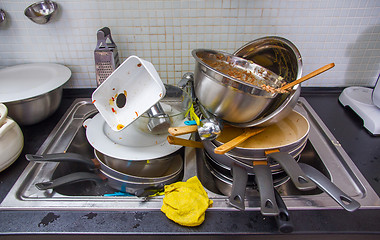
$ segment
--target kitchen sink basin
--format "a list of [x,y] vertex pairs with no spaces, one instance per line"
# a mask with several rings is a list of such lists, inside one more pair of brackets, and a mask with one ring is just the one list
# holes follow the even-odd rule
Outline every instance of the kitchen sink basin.
[[[71,163],[29,163],[0,206],[1,209],[24,210],[30,209],[67,210],[120,210],[124,211],[149,210],[160,210],[163,196],[141,198],[134,196],[114,196],[115,190],[109,187],[106,183],[80,182],[60,187],[53,190],[39,190],[35,187],[36,183],[50,180],[77,171],[87,171],[82,165]],[[300,98],[295,108],[309,120],[311,127],[308,141],[305,148],[300,155],[299,162],[307,163],[320,171],[344,192],[359,202],[362,208],[378,208],[380,204],[379,198],[338,142],[324,124],[304,98]],[[37,154],[72,152],[81,154],[90,158],[94,157],[93,149],[87,141],[85,130],[82,125],[85,120],[95,115],[97,111],[89,99],[76,99],[64,116],[54,129],[40,148]],[[216,210],[231,211],[237,210],[228,204],[228,197],[221,194],[217,189],[213,179],[205,164],[205,156],[202,150],[190,148],[184,148],[184,169],[181,180],[185,181],[191,177],[198,176],[205,188],[209,197],[214,202],[210,211]],[[341,209],[341,207],[325,193],[318,189],[311,191],[300,191],[295,188],[291,181],[287,182],[277,187],[289,210],[303,209]],[[248,191],[245,196],[246,211],[260,209],[259,195],[257,191]]]

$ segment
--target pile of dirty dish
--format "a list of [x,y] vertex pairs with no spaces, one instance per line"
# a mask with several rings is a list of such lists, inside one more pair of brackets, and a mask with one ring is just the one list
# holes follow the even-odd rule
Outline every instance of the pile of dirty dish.
[[[142,189],[153,189],[162,190],[164,185],[177,181],[182,173],[183,165],[183,151],[181,147],[169,144],[166,140],[169,127],[184,125],[187,112],[192,104],[190,96],[184,91],[177,87],[169,85],[164,85],[152,63],[135,56],[129,56],[94,92],[92,97],[93,103],[100,113],[85,122],[87,139],[97,152],[96,157],[103,166],[101,171],[107,178],[110,186],[125,192],[137,195],[136,190],[143,193]],[[182,137],[189,139],[189,134]],[[140,183],[139,187],[133,183]],[[117,176],[113,173],[118,171]]]
[[[171,144],[204,148],[205,164],[213,177],[216,186],[220,192],[228,197],[230,205],[241,210],[245,210],[245,189],[258,190],[260,195],[261,209],[262,214],[268,216],[279,216],[286,213],[280,211],[286,208],[274,187],[278,186],[290,180],[299,191],[311,191],[318,186],[329,194],[344,208],[349,211],[356,210],[359,206],[357,202],[345,195],[321,173],[309,165],[298,163],[299,156],[307,143],[310,126],[307,118],[293,109],[298,101],[300,93],[300,83],[326,71],[335,66],[333,62],[302,77],[302,58],[297,48],[288,40],[278,37],[266,37],[249,42],[232,54],[214,50],[198,49],[191,51],[196,61],[194,74],[187,84],[193,86],[195,97],[197,101],[197,111],[201,119],[195,126],[169,128]],[[180,134],[194,132],[198,133],[201,142],[195,142],[190,140],[176,139]],[[349,205],[339,200],[339,193],[349,199]]]

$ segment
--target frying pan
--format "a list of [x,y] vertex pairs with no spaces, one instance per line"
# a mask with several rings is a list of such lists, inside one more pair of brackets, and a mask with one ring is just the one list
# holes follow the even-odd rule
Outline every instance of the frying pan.
[[232,158],[226,155],[214,154],[214,147],[210,141],[203,141],[204,147],[206,152],[212,159],[221,164],[230,168],[233,176],[232,188],[231,193],[229,196],[229,203],[233,206],[240,210],[245,210],[244,200],[245,196],[245,189],[247,184],[248,174],[249,173],[253,174],[260,193],[261,213],[266,216],[277,216],[279,213],[273,190],[273,182],[272,173],[269,166],[266,161],[253,161],[249,164]]
[[[245,206],[244,202],[247,183],[248,177],[247,170],[237,164],[232,164],[231,169],[233,180],[226,179],[226,177],[211,168],[209,164],[205,160],[205,165],[210,171],[216,181],[217,188],[225,195],[229,196],[228,200],[230,205],[240,210],[245,210]],[[255,176],[255,182],[259,190],[260,194],[260,209],[261,213],[265,216],[278,216],[280,212],[279,211],[273,190],[273,181],[272,176],[267,166],[262,165],[258,167]]]
[[[269,161],[269,163],[276,162],[280,164],[283,169],[287,172],[295,186],[300,190],[305,191],[311,190],[316,188],[316,185],[307,177],[294,159],[295,156],[290,155],[289,152],[299,154],[300,152],[293,150],[297,149],[301,149],[305,146],[310,127],[308,120],[296,111],[292,111],[287,117],[275,124],[268,127],[262,132],[248,139],[233,149],[229,151],[226,155],[238,160],[251,160],[253,165],[257,161]],[[222,144],[229,141],[242,133],[245,129],[233,127],[229,127],[224,129],[219,137],[210,143],[204,144],[206,151],[209,153]]]
[[[289,213],[287,207],[278,191],[274,188],[275,199],[277,203],[279,211],[279,215],[275,216],[274,217],[276,221],[279,231],[283,233],[289,233],[293,231],[294,227]],[[205,161],[206,168],[209,170],[214,179],[218,189],[223,194],[228,196],[231,195],[231,191],[233,183],[231,179],[226,177],[223,173],[219,174],[219,171],[215,167],[213,159],[211,158],[205,153],[206,156]],[[281,184],[285,181],[281,179],[273,184],[276,186]],[[258,186],[251,186],[254,188],[247,188],[247,192]],[[249,182],[246,187],[250,186]],[[207,161],[208,158],[211,161]],[[288,179],[287,175],[285,178]]]
[[[232,168],[235,159],[245,161],[250,170],[252,165],[260,163],[259,161],[269,161],[270,163],[277,162],[288,174],[295,185],[299,190],[306,191],[315,189],[316,185],[307,177],[294,159],[295,156],[288,153],[297,154],[301,151],[294,151],[298,149],[302,150],[306,143],[310,127],[307,119],[295,111],[292,111],[287,117],[275,124],[268,127],[262,132],[248,139],[224,155],[229,156],[233,160],[222,157],[221,158],[226,160],[224,164]],[[244,128],[238,128],[230,126],[224,128],[221,134],[217,139],[210,141],[204,140],[203,144],[206,150],[210,155],[215,155],[215,148],[218,147],[244,133]],[[177,127],[174,131],[168,130],[171,134],[180,132]],[[218,157],[212,157],[219,159]]]
[[178,180],[183,168],[183,160],[180,153],[175,156],[174,155],[172,164],[164,174],[159,177],[146,177],[122,173],[108,166],[104,162],[104,155],[103,155],[95,150],[96,161],[75,153],[61,153],[38,155],[27,154],[26,159],[30,161],[41,162],[71,162],[80,163],[86,166],[92,172],[76,172],[45,182],[37,183],[36,187],[41,190],[52,189],[64,185],[82,181],[94,181],[98,182],[107,179],[107,184],[111,187],[117,190],[139,196],[145,196],[162,189],[164,185],[172,183]]

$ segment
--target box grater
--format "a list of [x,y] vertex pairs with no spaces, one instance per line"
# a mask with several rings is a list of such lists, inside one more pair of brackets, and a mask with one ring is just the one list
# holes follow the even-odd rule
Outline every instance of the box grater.
[[119,57],[116,44],[114,42],[111,36],[111,31],[107,26],[97,31],[97,44],[96,48],[94,52],[95,65],[96,69],[96,76],[97,86],[99,86],[120,64]]

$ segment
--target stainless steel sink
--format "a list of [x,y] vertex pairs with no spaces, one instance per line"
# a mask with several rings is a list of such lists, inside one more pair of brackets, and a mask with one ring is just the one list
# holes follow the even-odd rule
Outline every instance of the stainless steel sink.
[[[86,209],[99,210],[121,210],[125,211],[148,210],[160,210],[163,196],[147,198],[140,198],[133,196],[103,196],[116,191],[105,184],[97,184],[90,182],[77,183],[52,190],[42,191],[35,188],[36,183],[49,180],[76,171],[82,171],[82,166],[76,164],[50,163],[30,163],[26,168],[1,204],[0,209],[24,210],[29,209],[69,210],[82,210]],[[331,133],[304,98],[300,98],[295,109],[309,119],[311,125],[310,136],[305,149],[301,154],[299,161],[312,165],[328,177],[338,187],[361,204],[361,208],[380,208],[380,199]],[[93,149],[87,141],[84,128],[82,126],[83,122],[97,113],[90,99],[76,99],[70,108],[40,148],[37,154],[68,152],[80,153],[89,157],[93,157]],[[228,205],[227,197],[219,193],[212,178],[206,168],[204,162],[204,155],[202,151],[190,148],[186,148],[184,152],[185,166],[182,180],[185,181],[193,176],[198,176],[209,196],[215,202],[210,210],[236,211],[236,209]],[[277,188],[289,209],[341,209],[341,207],[325,193],[319,190],[304,192],[298,191],[289,180]],[[251,191],[246,194],[246,211],[259,210],[259,196],[255,191]]]

